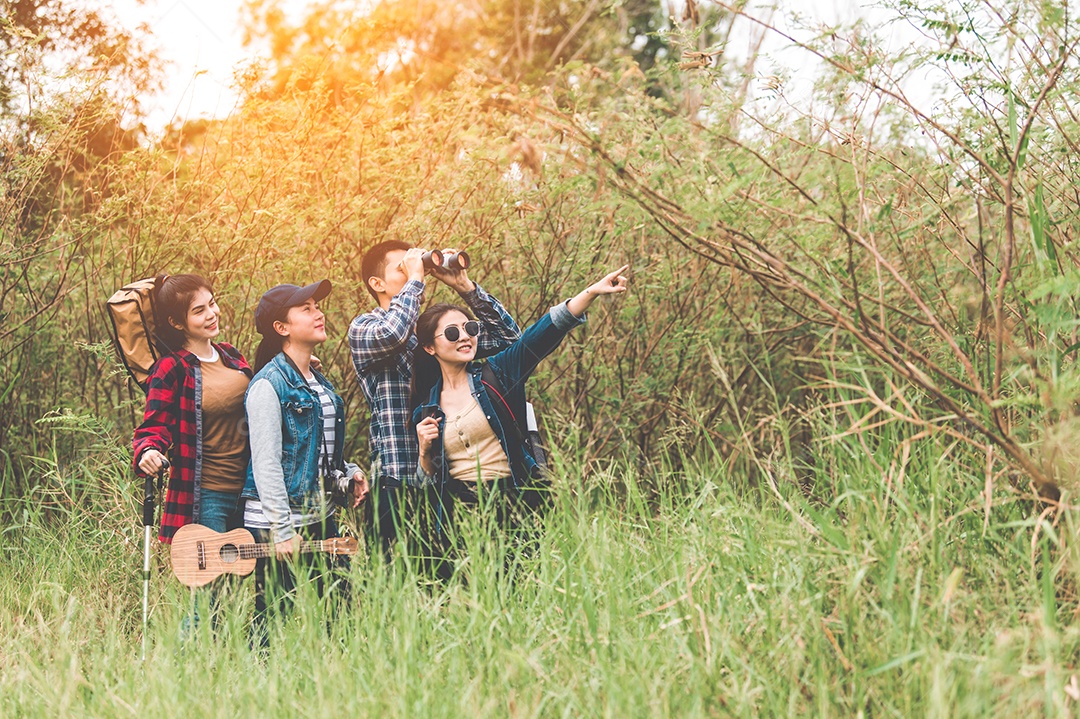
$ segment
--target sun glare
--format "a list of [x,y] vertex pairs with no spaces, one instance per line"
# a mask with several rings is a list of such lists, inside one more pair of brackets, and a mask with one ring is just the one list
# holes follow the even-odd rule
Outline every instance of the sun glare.
[[[113,0],[112,7],[121,23],[131,29],[144,28],[152,37],[151,44],[167,64],[162,91],[151,97],[141,98],[152,128],[161,128],[178,118],[223,117],[232,112],[238,99],[233,80],[237,69],[267,53],[265,48],[244,46],[240,20],[243,0]],[[298,20],[313,3],[309,0],[278,0],[275,4],[291,20]],[[367,3],[351,3],[362,6]]]

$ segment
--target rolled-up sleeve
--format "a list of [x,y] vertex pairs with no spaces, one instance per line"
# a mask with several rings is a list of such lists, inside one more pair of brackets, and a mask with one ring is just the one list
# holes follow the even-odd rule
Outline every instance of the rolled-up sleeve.
[[580,317],[576,316],[568,309],[568,300],[549,309],[549,313],[553,323],[557,329],[568,332],[578,326],[586,323],[587,314],[584,314]]
[[488,293],[477,284],[474,290],[462,295],[463,299],[486,329],[478,340],[477,357],[487,357],[508,347],[521,336],[520,327],[498,299]]

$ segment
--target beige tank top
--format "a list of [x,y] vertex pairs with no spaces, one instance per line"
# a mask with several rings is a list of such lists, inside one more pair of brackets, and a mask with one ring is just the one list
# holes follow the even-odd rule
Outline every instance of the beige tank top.
[[451,477],[463,482],[490,481],[512,476],[507,456],[478,402],[471,394],[472,404],[456,416],[447,416],[444,433],[444,447]]

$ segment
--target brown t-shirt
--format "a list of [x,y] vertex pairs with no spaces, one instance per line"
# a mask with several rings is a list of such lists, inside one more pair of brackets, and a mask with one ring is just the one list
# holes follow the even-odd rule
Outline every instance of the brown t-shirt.
[[248,457],[248,431],[244,403],[244,396],[250,380],[244,372],[226,367],[220,358],[213,362],[201,362],[202,380],[202,419],[203,423],[202,442],[202,464],[201,487],[224,492],[240,492],[245,482]]

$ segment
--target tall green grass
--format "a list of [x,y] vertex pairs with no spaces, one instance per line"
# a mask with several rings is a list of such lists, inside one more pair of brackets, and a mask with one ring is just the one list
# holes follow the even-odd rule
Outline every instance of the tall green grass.
[[508,716],[864,716],[929,717],[1066,715],[1074,709],[1072,683],[1080,649],[1069,514],[1052,526],[1033,504],[997,486],[987,515],[983,478],[969,469],[957,447],[915,443],[901,477],[894,461],[903,438],[883,433],[870,445],[851,437],[818,447],[816,486],[828,500],[806,500],[783,460],[768,465],[776,484],[734,476],[714,457],[685,458],[680,469],[641,476],[634,467],[617,465],[584,477],[573,456],[564,455],[556,470],[561,489],[537,546],[525,553],[469,520],[463,521],[458,581],[431,583],[401,560],[387,565],[364,558],[352,565],[353,601],[328,630],[326,609],[311,592],[302,593],[291,619],[274,628],[270,656],[261,658],[247,648],[251,581],[242,582],[215,639],[205,623],[194,638],[182,644],[179,629],[191,597],[170,575],[164,553],[155,558],[148,657],[140,662],[141,533],[132,483],[121,471],[89,466],[75,477],[44,474],[38,492],[6,506],[0,565],[0,716],[413,717]]

